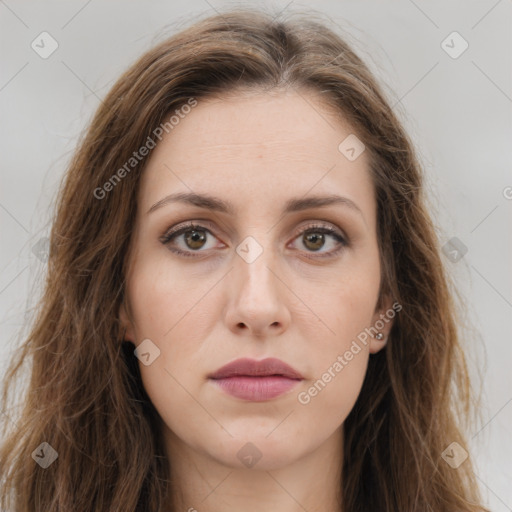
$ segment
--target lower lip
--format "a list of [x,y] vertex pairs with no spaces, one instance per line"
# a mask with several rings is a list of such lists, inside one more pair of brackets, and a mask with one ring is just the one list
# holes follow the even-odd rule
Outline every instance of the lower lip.
[[232,377],[217,379],[211,379],[228,394],[241,399],[252,401],[264,401],[272,399],[285,393],[291,389],[301,381],[300,379],[294,379],[278,376],[257,377],[245,376],[236,376]]

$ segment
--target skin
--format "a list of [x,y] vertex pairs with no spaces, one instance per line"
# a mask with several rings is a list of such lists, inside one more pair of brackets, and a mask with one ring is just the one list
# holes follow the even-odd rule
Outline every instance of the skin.
[[[328,384],[305,405],[298,401],[298,393],[307,391],[367,327],[371,327],[392,304],[387,300],[382,310],[376,310],[381,273],[376,230],[376,202],[366,152],[351,162],[337,148],[352,131],[346,122],[330,113],[311,91],[237,93],[201,101],[154,149],[140,183],[137,217],[130,251],[126,287],[127,302],[119,313],[126,330],[125,338],[137,345],[149,338],[161,353],[148,367],[139,361],[144,388],[160,415],[175,488],[177,510],[219,512],[227,510],[262,511],[341,511],[337,495],[341,476],[343,425],[360,392],[370,355],[384,348],[392,322],[385,323],[382,342],[369,336],[368,342]],[[282,359],[305,377],[294,389],[270,401],[251,402],[235,398],[218,389],[206,376],[239,357]],[[190,192],[211,194],[232,203],[238,214],[221,213],[183,203],[168,203],[147,214],[150,207],[170,193]],[[287,199],[337,193],[354,201],[361,213],[340,204],[281,215]],[[340,245],[331,235],[325,235],[324,243],[305,240],[301,232],[312,224],[335,228],[350,243],[335,254]],[[159,239],[173,227],[187,222],[192,220],[204,226],[199,243],[181,234],[168,246]],[[250,264],[235,251],[248,235],[254,238],[264,251]],[[257,448],[262,458],[250,469],[236,455],[248,441]],[[193,254],[189,258],[172,252],[173,246]]]

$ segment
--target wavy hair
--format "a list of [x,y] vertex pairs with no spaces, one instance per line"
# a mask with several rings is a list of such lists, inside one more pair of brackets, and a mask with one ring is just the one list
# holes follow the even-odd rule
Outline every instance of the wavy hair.
[[[61,186],[52,224],[46,281],[35,320],[11,362],[3,386],[3,403],[13,399],[10,391],[25,361],[30,364],[30,380],[19,401],[22,407],[14,427],[6,419],[0,452],[1,508],[18,512],[92,511],[101,512],[160,511],[169,506],[170,467],[160,435],[158,415],[144,390],[131,344],[124,343],[118,312],[124,300],[126,260],[136,212],[139,181],[149,158],[143,159],[101,199],[94,191],[105,185],[173,112],[188,101],[245,89],[267,91],[286,89],[315,92],[336,115],[346,120],[367,148],[377,201],[378,240],[382,272],[379,306],[384,295],[390,295],[404,307],[395,320],[386,349],[372,355],[358,400],[344,423],[343,478],[339,487],[346,512],[424,512],[484,512],[470,458],[454,470],[440,455],[453,440],[465,447],[462,419],[470,416],[473,394],[459,338],[457,311],[424,194],[422,169],[411,142],[372,73],[341,36],[313,15],[293,13],[281,20],[259,10],[241,8],[200,20],[148,50],[118,79],[101,104],[79,142]],[[45,469],[36,464],[31,454],[45,441],[58,452],[58,460]]]

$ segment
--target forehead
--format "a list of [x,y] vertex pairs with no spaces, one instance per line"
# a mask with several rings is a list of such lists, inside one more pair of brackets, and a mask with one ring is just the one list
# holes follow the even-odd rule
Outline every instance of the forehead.
[[[180,146],[181,150],[199,150],[199,154],[220,155],[225,152],[235,155],[237,151],[265,157],[265,152],[279,155],[285,160],[300,159],[302,153],[311,157],[329,159],[333,150],[337,150],[341,133],[350,133],[350,129],[341,116],[335,116],[319,100],[318,96],[309,91],[298,92],[291,90],[270,93],[256,92],[234,93],[216,98],[200,99],[195,107],[180,122],[167,138],[169,149]],[[330,150],[327,155],[324,150]]]
[[340,193],[359,203],[360,209],[367,209],[366,216],[374,217],[373,190],[365,152],[352,162],[339,149],[339,144],[354,132],[340,115],[336,115],[325,106],[316,95],[308,91],[290,91],[270,94],[266,93],[234,94],[216,98],[201,99],[157,145],[152,153],[141,183],[141,205],[146,209],[166,194],[177,192],[211,193],[243,206],[249,201],[258,201],[260,205],[283,203],[293,196]]

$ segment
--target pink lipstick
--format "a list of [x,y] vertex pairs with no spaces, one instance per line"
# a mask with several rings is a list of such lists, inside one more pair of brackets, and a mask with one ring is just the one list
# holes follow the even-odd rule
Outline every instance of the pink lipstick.
[[296,370],[279,359],[269,358],[259,361],[253,359],[243,358],[234,361],[224,366],[208,377],[226,393],[238,398],[250,401],[266,401],[284,394],[303,380],[303,376]]

